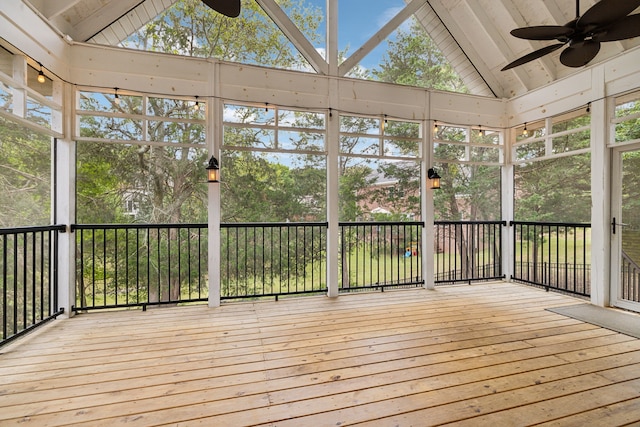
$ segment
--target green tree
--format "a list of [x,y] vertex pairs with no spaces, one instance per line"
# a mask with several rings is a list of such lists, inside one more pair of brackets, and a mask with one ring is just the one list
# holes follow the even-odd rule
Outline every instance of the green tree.
[[[238,18],[229,18],[213,11],[200,0],[179,0],[155,19],[122,43],[125,46],[180,55],[209,58],[210,57],[237,62],[292,69],[309,67],[307,63],[273,22],[269,18],[256,2],[244,0],[242,4],[242,12]],[[309,7],[304,0],[280,0],[278,6],[288,11],[290,19],[310,38],[311,43],[316,42],[319,34],[317,30],[322,21],[321,11],[317,8]]]
[[462,81],[446,58],[416,19],[412,17],[410,30],[406,31],[401,28],[397,32],[396,40],[388,42],[388,48],[383,58],[379,69],[373,69],[372,74],[377,80],[392,83],[466,93],[467,89]]
[[0,117],[0,204],[2,208],[0,212],[0,227],[9,227],[39,225],[50,224],[51,190],[51,138],[28,129],[18,124]]

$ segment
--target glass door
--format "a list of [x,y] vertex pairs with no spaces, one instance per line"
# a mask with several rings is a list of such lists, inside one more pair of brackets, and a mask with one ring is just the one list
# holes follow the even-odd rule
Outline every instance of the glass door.
[[640,143],[632,146],[616,148],[613,155],[612,200],[611,224],[612,240],[612,262],[611,299],[612,305],[635,311],[640,312]]

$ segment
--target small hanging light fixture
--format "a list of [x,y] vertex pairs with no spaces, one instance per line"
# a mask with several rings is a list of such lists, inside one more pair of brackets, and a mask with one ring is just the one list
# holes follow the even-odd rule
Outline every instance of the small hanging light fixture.
[[588,102],[586,110],[586,113],[589,114],[591,110],[590,109],[591,102]]
[[219,170],[219,165],[217,159],[212,155],[206,167],[207,173],[207,181],[210,183],[215,183],[219,182],[220,177]]
[[524,126],[522,133],[522,136],[527,137],[529,133],[527,128],[527,124],[525,121]]
[[434,121],[433,133],[436,134],[439,130],[438,123]]
[[114,98],[114,102],[116,105],[120,105],[121,100],[118,94],[118,89],[120,88],[115,87],[114,89],[115,93]]
[[43,67],[41,63],[38,62],[40,69],[38,73],[37,80],[38,82],[42,84],[45,83],[46,79],[43,71]]
[[480,137],[484,137],[485,133],[484,130],[483,130],[481,125],[479,125],[478,133]]
[[195,102],[194,109],[196,111],[200,110],[200,105],[198,100],[198,96],[196,94],[195,98]]
[[441,178],[435,170],[434,168],[430,168],[428,171],[428,180],[430,185],[429,188],[434,189],[440,189],[440,180]]

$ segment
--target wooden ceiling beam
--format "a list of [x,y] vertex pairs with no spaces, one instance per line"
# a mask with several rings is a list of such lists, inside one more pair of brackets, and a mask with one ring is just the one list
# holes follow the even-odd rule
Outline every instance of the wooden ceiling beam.
[[269,16],[296,48],[305,58],[318,74],[328,74],[328,63],[319,53],[300,30],[279,6],[274,0],[255,0],[265,12]]

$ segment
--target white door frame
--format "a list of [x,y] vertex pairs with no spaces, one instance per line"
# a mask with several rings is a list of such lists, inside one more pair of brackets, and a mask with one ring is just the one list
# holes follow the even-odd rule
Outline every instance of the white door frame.
[[[611,305],[621,308],[631,310],[636,312],[640,312],[640,303],[622,299],[620,297],[620,280],[621,278],[620,269],[622,253],[622,224],[622,178],[623,156],[624,152],[636,151],[640,151],[640,143],[635,143],[612,148],[611,165],[611,203],[610,203],[612,223],[610,225],[611,240],[610,299]],[[614,217],[616,222],[615,226],[613,225]]]

